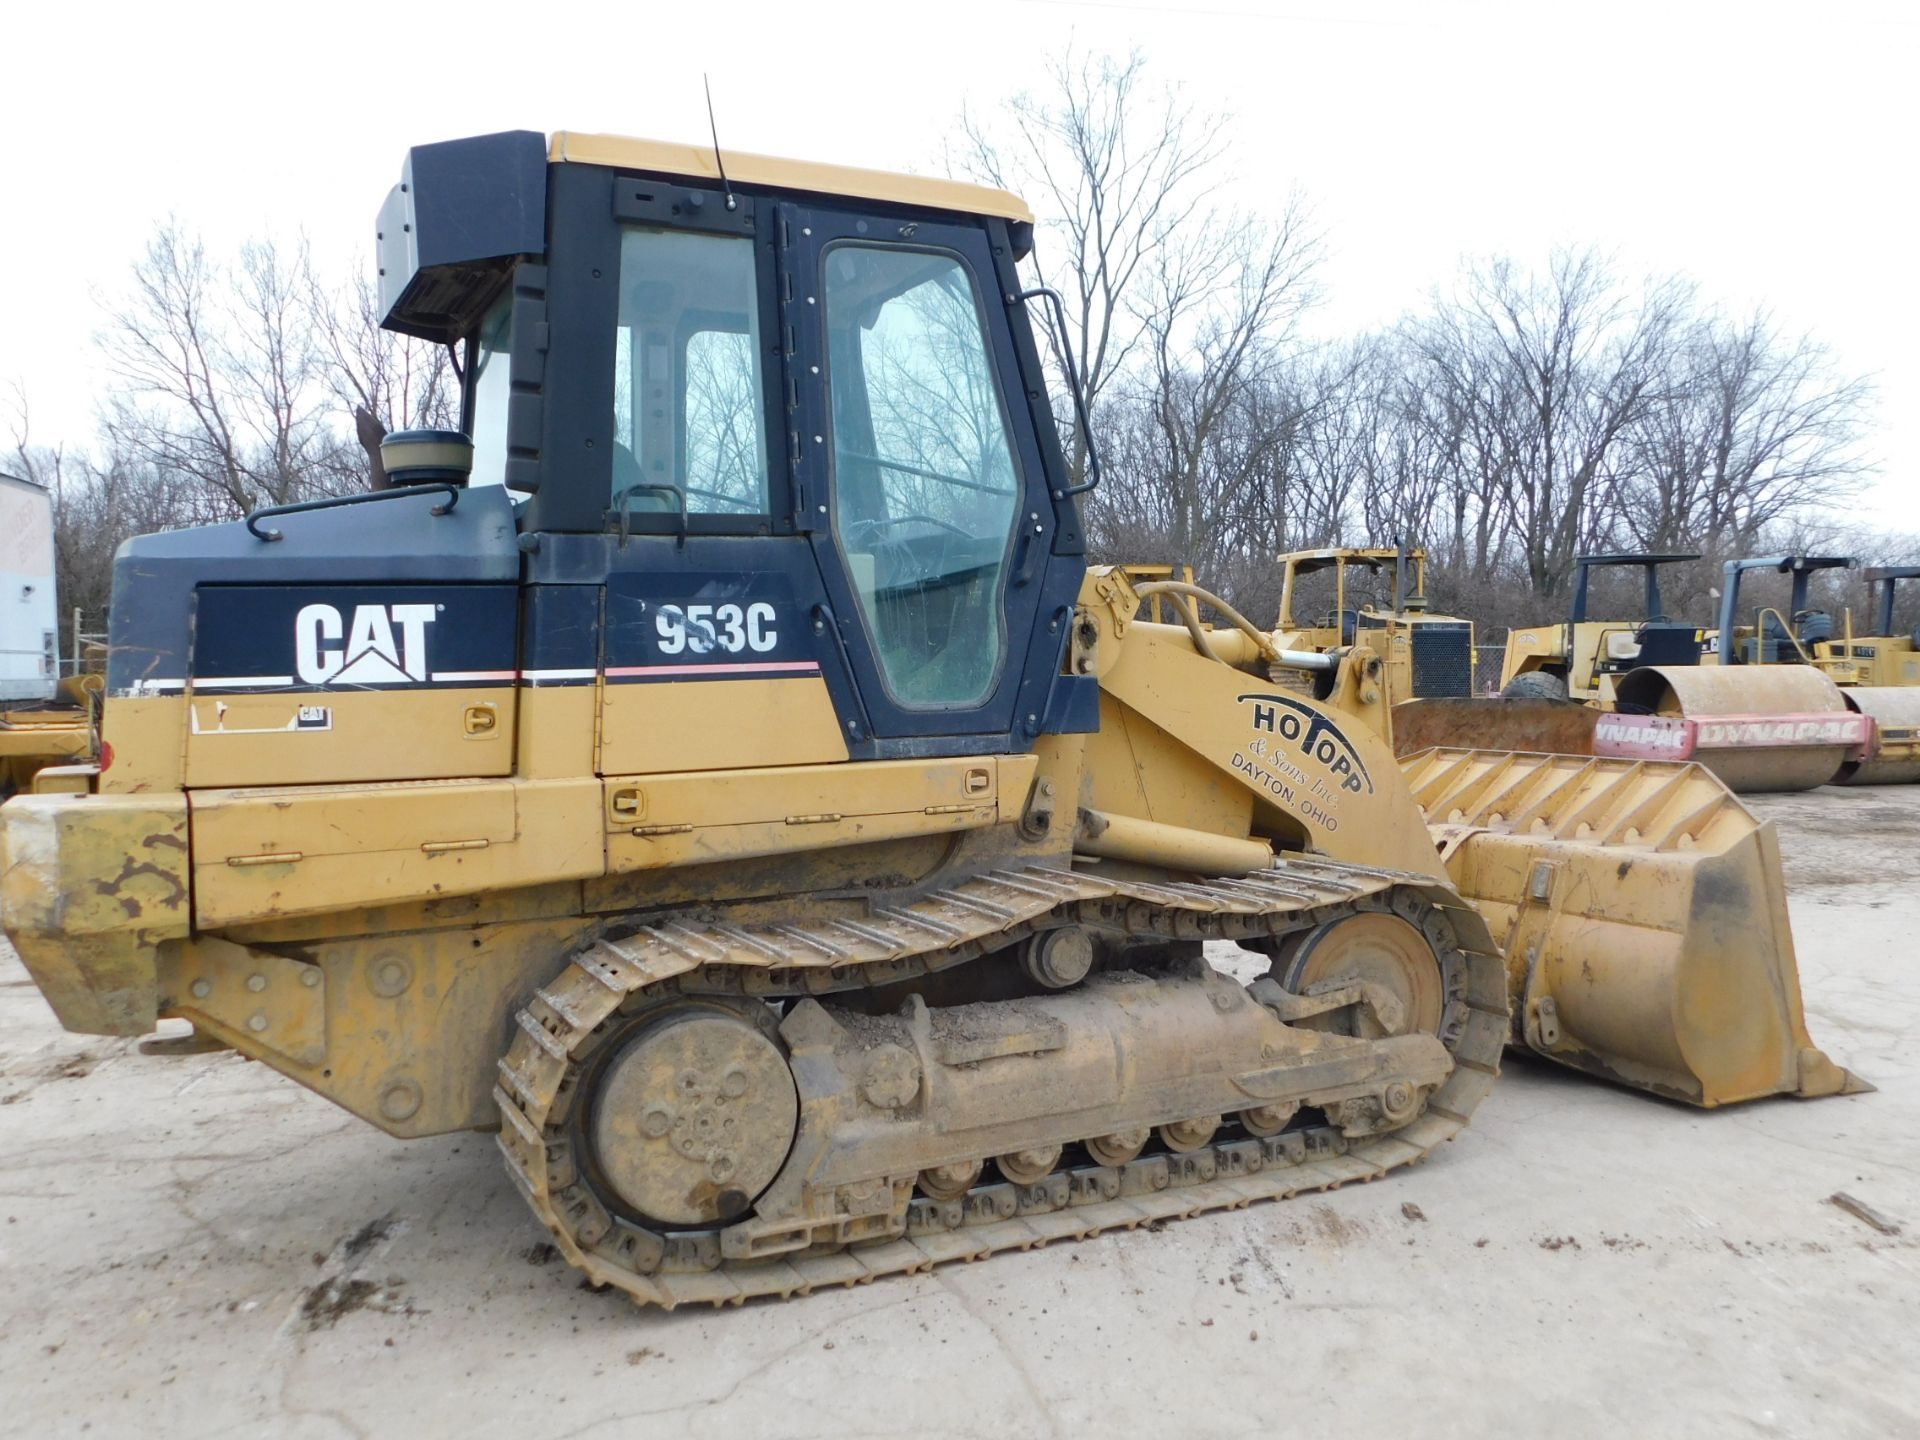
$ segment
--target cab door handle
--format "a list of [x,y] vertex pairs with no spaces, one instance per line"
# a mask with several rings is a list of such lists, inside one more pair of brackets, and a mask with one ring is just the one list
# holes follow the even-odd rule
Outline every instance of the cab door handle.
[[1022,588],[1031,582],[1034,559],[1040,547],[1039,542],[1044,530],[1038,512],[1030,512],[1026,524],[1022,529],[1016,546],[1015,571],[1011,584],[1012,588]]

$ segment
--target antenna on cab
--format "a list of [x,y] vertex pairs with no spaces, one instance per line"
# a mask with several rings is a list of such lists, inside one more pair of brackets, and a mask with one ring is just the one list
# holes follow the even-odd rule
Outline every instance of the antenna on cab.
[[717,135],[717,125],[715,121],[711,93],[710,78],[703,71],[703,83],[716,164],[723,187],[726,209],[731,212],[737,208],[737,203],[726,174]]

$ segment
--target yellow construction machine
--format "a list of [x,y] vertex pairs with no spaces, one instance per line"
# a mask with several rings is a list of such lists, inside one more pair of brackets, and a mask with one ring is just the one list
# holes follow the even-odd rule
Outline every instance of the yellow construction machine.
[[51,700],[12,704],[0,711],[0,796],[9,796],[28,789],[87,788],[90,769],[97,757],[98,719],[105,677],[95,672],[61,678]]
[[[1282,593],[1275,628],[1276,639],[1284,648],[1333,652],[1362,643],[1377,651],[1389,672],[1389,691],[1396,700],[1473,694],[1475,671],[1474,629],[1470,620],[1430,612],[1426,591],[1427,551],[1397,542],[1392,548],[1335,547],[1284,553],[1278,557],[1282,572]],[[1324,574],[1332,577],[1332,608],[1312,624],[1298,618],[1308,583]],[[1367,603],[1351,573],[1357,571],[1371,580],[1390,579],[1390,592],[1384,603]]]
[[[1863,1088],[1807,1035],[1774,835],[1700,767],[1451,750],[1395,761],[1378,652],[1292,650],[1188,582],[1087,565],[1070,483],[1029,308],[1059,302],[1018,278],[1034,222],[1013,195],[945,182],[730,154],[591,135],[515,132],[414,148],[378,226],[384,324],[458,349],[465,430],[389,437],[391,487],[129,542],[117,559],[104,750],[92,794],[27,794],[0,808],[5,928],[63,1024],[80,1032],[140,1036],[165,1019],[263,1062],[397,1137],[495,1129],[509,1175],[563,1254],[592,1280],[662,1306],[779,1295],[1380,1176],[1457,1135],[1493,1084],[1506,1045],[1698,1106]],[[1239,945],[1269,962],[1249,984],[1208,963],[1207,945]],[[1181,610],[1180,624],[1142,618],[1157,597]]]
[[[1502,696],[1511,699],[1570,699],[1611,707],[1615,679],[1642,664],[1697,664],[1709,637],[1702,629],[1671,621],[1665,613],[1659,574],[1663,566],[1700,560],[1696,553],[1588,554],[1576,557],[1570,617],[1566,622],[1513,628],[1507,639],[1500,682]],[[1595,569],[1640,568],[1644,584],[1643,618],[1636,620],[1594,619],[1590,613],[1590,583]]]
[[1920,580],[1920,565],[1870,567],[1862,574],[1869,591],[1871,632],[1864,636],[1854,634],[1851,609],[1845,612],[1845,634],[1813,642],[1811,661],[1839,685],[1875,688],[1920,687],[1920,626],[1904,634],[1895,634],[1896,587],[1903,582]]
[[[1633,713],[1603,722],[1617,734],[1608,754],[1690,754],[1708,763],[1736,790],[1811,788],[1820,784],[1873,785],[1920,782],[1920,690],[1887,684],[1863,685],[1859,646],[1878,660],[1878,644],[1853,641],[1850,611],[1841,639],[1831,613],[1811,603],[1812,578],[1856,563],[1847,557],[1787,555],[1731,560],[1724,566],[1717,628],[1704,661],[1692,667],[1661,666],[1636,669],[1615,685],[1616,708]],[[1745,576],[1767,572],[1791,577],[1788,606],[1758,605],[1750,625],[1742,624],[1741,598]],[[1885,584],[1885,628],[1891,631],[1893,579]]]
[[[1501,702],[1428,700],[1396,710],[1398,751],[1463,741],[1514,748],[1632,759],[1690,759],[1703,763],[1736,792],[1797,791],[1828,784],[1887,784],[1920,780],[1920,693],[1886,687],[1839,689],[1859,665],[1852,639],[1837,640],[1831,615],[1809,604],[1812,577],[1854,563],[1842,557],[1782,556],[1733,560],[1724,565],[1718,626],[1709,628],[1670,621],[1663,612],[1658,569],[1698,555],[1589,555],[1577,558],[1572,612],[1567,623],[1514,629],[1507,640]],[[1589,576],[1601,567],[1638,567],[1644,570],[1646,618],[1636,621],[1593,620],[1588,613]],[[1762,604],[1747,625],[1739,605],[1743,576],[1771,571],[1792,577],[1788,609]]]

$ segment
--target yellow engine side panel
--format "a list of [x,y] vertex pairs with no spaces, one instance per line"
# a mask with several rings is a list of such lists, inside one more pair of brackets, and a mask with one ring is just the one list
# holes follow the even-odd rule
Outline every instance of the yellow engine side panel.
[[195,924],[199,928],[599,876],[605,865],[599,782],[585,777],[569,781],[423,781],[370,785],[281,787],[191,793]]
[[[382,691],[277,692],[188,696],[184,783],[188,788],[382,781],[506,775],[513,769],[515,691],[509,687],[446,687]],[[125,702],[117,699],[109,704],[110,712]]]
[[815,674],[788,678],[753,678],[660,683],[606,683],[602,690],[601,774],[618,775],[741,769],[766,766],[830,764],[847,760],[848,753],[825,681]]
[[102,715],[103,762],[112,759],[102,770],[98,787],[101,793],[128,794],[175,792],[182,790],[187,702],[182,694],[149,696],[115,696],[106,702]]
[[873,841],[980,828],[1019,815],[1038,767],[1037,755],[1026,754],[750,769],[701,774],[609,778],[605,783],[608,869],[610,873],[836,847]]
[[515,773],[526,779],[562,779],[596,774],[598,685],[523,685],[519,687],[515,744],[518,752]]

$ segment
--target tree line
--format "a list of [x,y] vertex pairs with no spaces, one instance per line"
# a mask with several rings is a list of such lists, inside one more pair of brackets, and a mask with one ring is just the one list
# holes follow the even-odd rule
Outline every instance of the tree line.
[[379,329],[376,292],[364,269],[343,278],[323,274],[306,248],[257,239],[222,257],[181,223],[170,219],[158,227],[107,309],[95,342],[107,386],[97,405],[95,433],[88,444],[43,440],[34,425],[29,391],[17,381],[0,400],[0,468],[48,488],[54,501],[57,584],[64,609],[80,609],[87,625],[104,629],[114,549],[130,535],[237,518],[257,508],[366,488],[379,467],[379,441],[393,428],[458,425],[459,394],[447,351]]
[[[1066,53],[1049,61],[1044,85],[965,118],[948,164],[957,173],[1025,195],[1041,217],[1033,267],[1066,298],[1068,340],[1092,405],[1088,429],[1110,478],[1085,500],[1088,541],[1100,560],[1150,558],[1190,563],[1241,610],[1267,616],[1277,599],[1276,551],[1403,540],[1428,548],[1435,604],[1478,619],[1491,632],[1563,614],[1575,555],[1608,551],[1700,552],[1704,560],[1669,573],[1669,613],[1707,618],[1720,561],[1738,555],[1823,549],[1881,560],[1920,558],[1920,537],[1860,534],[1848,506],[1876,475],[1867,444],[1872,384],[1844,371],[1816,338],[1788,330],[1764,309],[1731,314],[1681,276],[1632,277],[1597,248],[1569,246],[1532,260],[1511,256],[1472,257],[1410,313],[1370,333],[1328,338],[1310,333],[1328,243],[1299,195],[1254,213],[1238,201],[1221,120],[1151,79],[1143,58]],[[1637,615],[1629,576],[1596,576],[1595,601]],[[1075,434],[1072,465],[1084,469],[1088,437]],[[1844,580],[1829,580],[1829,604],[1848,603]]]
[[[1302,195],[1253,209],[1237,200],[1223,122],[1151,77],[1141,56],[1055,55],[1037,87],[960,117],[948,169],[1025,195],[1041,219],[1031,269],[1065,297],[1066,335],[1037,307],[1057,367],[1063,338],[1076,356],[1090,421],[1082,432],[1061,382],[1055,406],[1076,480],[1097,449],[1107,479],[1083,504],[1094,559],[1183,561],[1248,614],[1269,615],[1278,595],[1272,557],[1283,549],[1407,540],[1429,549],[1432,600],[1488,628],[1548,619],[1562,611],[1574,555],[1599,550],[1699,551],[1708,558],[1669,582],[1674,615],[1707,614],[1718,561],[1737,554],[1833,548],[1878,559],[1920,558],[1920,540],[1851,532],[1847,506],[1875,476],[1867,444],[1872,389],[1810,336],[1789,331],[1764,310],[1730,314],[1683,277],[1633,277],[1595,248],[1470,259],[1408,315],[1367,333],[1328,337],[1311,330],[1329,243]],[[345,278],[323,275],[306,249],[257,239],[219,256],[177,220],[159,225],[95,338],[108,386],[89,445],[42,443],[23,389],[14,389],[0,465],[53,491],[62,603],[104,616],[114,547],[130,534],[236,517],[258,507],[366,487],[388,429],[457,423],[458,389],[446,351],[379,330],[375,292],[364,268]],[[1603,578],[1597,600],[1631,604],[1622,575]]]

